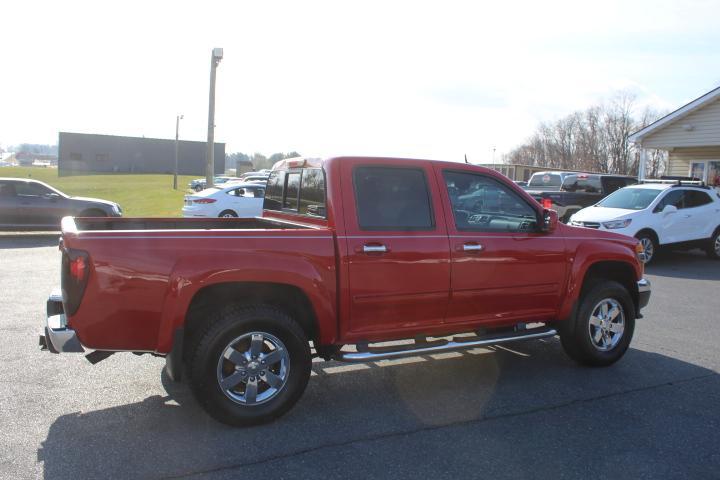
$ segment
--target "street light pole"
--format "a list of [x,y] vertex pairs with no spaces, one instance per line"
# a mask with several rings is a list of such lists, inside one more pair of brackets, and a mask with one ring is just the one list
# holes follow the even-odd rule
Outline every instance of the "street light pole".
[[214,128],[215,98],[216,70],[218,65],[223,57],[223,48],[214,48],[212,52],[211,59],[209,102],[208,130],[207,149],[206,182],[206,188],[213,187],[214,169]]
[[177,191],[178,160],[179,148],[179,121],[185,117],[182,115],[177,115],[176,118],[176,127],[175,144],[174,167],[173,189]]

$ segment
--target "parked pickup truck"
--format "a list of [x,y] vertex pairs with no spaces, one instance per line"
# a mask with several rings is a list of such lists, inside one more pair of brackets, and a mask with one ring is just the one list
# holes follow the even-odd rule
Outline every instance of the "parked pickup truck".
[[546,189],[537,189],[533,187],[525,188],[531,195],[546,208],[554,209],[563,223],[568,223],[571,216],[575,213],[584,208],[595,204],[610,194],[623,187],[638,183],[635,177],[616,175],[576,173],[563,176],[559,189],[554,187]]
[[169,377],[178,381],[184,373],[197,399],[213,417],[232,426],[266,422],[286,412],[298,400],[309,381],[313,356],[347,362],[365,362],[556,336],[569,356],[583,365],[606,366],[621,358],[631,343],[635,322],[650,296],[650,283],[644,279],[638,240],[613,233],[558,224],[556,212],[541,207],[532,197],[499,173],[467,164],[409,159],[345,157],[323,160],[293,159],[277,162],[268,180],[262,219],[221,219],[63,218],[61,292],[50,296],[41,347],[55,353],[92,351],[87,358],[94,363],[115,352],[128,351],[164,356]]

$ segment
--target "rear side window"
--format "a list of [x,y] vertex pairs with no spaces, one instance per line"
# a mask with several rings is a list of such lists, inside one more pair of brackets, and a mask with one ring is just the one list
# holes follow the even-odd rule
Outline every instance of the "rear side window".
[[361,229],[366,230],[429,230],[434,229],[434,222],[428,186],[424,171],[416,168],[381,167],[359,167],[354,170],[353,175],[358,222]]
[[564,179],[561,190],[571,192],[600,193],[601,189],[601,184],[599,176],[584,176],[570,175]]
[[707,193],[696,190],[689,190],[686,192],[687,198],[687,208],[690,208],[702,206],[712,202],[712,199]]

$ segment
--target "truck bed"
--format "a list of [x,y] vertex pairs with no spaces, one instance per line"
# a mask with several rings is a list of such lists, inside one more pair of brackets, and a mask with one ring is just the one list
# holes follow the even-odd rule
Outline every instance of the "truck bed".
[[225,230],[268,229],[296,229],[313,228],[308,225],[272,219],[258,217],[254,218],[72,218],[68,217],[63,220],[63,232],[69,233],[87,231],[134,231],[157,230]]

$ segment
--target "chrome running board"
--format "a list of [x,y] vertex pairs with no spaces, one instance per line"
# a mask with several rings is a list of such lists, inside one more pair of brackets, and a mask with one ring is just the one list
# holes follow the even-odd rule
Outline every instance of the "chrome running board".
[[387,359],[393,359],[418,355],[461,350],[484,346],[520,341],[545,338],[557,335],[557,331],[551,328],[543,327],[526,330],[516,331],[505,334],[481,337],[477,336],[453,338],[452,340],[438,340],[429,342],[423,341],[398,346],[370,347],[358,345],[358,352],[348,352],[340,351],[335,354],[333,360],[351,363],[357,363]]

